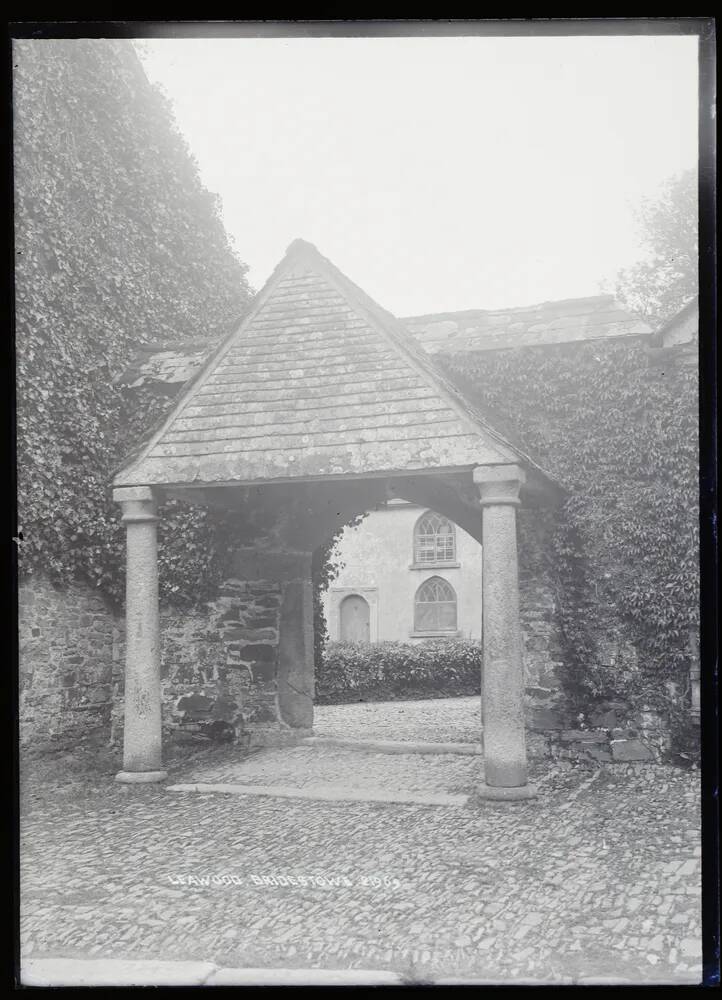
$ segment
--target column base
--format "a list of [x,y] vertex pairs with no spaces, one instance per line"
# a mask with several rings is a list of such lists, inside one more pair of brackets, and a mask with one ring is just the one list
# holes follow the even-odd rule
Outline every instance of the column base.
[[476,793],[479,798],[492,801],[520,801],[533,799],[537,797],[538,793],[536,786],[532,784],[528,784],[514,787],[496,786],[484,784],[477,787]]
[[159,770],[157,771],[120,771],[115,776],[115,781],[122,783],[151,783],[164,781],[168,776],[166,771]]

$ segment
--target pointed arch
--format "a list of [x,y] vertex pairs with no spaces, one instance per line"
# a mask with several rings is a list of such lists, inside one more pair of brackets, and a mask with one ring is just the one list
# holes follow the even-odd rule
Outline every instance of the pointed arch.
[[414,606],[414,631],[420,633],[455,632],[457,628],[457,598],[455,590],[449,582],[438,576],[433,576],[422,583],[416,591]]
[[442,563],[453,563],[456,559],[456,534],[453,522],[432,510],[428,510],[419,517],[414,527],[413,546],[413,563],[434,565]]

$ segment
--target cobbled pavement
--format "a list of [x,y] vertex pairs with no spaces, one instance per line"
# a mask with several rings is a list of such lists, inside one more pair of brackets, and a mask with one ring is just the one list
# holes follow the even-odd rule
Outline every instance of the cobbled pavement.
[[[23,958],[62,957],[201,960],[228,967],[373,968],[397,970],[413,981],[455,975],[505,982],[528,978],[559,982],[604,975],[636,982],[698,983],[701,975],[699,775],[657,763],[596,767],[552,759],[541,737],[530,737],[531,776],[540,784],[537,800],[510,804],[484,803],[464,808],[300,800],[166,791],[163,786],[114,784],[117,753],[81,747],[60,757],[26,756],[21,773],[21,946]],[[343,781],[360,788],[474,792],[481,772],[481,758],[446,755],[388,755],[324,747],[300,747],[252,752],[240,760],[238,748],[193,746],[167,748],[168,783],[229,777],[236,781],[303,785]],[[478,699],[460,699],[317,708],[317,735],[447,741],[478,739]]]

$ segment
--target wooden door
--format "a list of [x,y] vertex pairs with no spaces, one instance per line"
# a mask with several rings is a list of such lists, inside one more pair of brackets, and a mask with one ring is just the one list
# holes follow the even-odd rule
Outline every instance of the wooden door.
[[370,610],[368,602],[360,595],[355,594],[345,597],[340,606],[340,639],[345,642],[360,643],[368,643],[370,639]]

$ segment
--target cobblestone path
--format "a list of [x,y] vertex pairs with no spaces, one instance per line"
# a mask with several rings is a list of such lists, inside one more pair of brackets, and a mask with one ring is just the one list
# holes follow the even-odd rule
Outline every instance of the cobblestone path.
[[[463,975],[505,981],[523,976],[558,981],[590,976],[614,976],[634,981],[698,982],[701,977],[699,791],[696,775],[662,765],[616,765],[597,771],[553,762],[534,744],[533,771],[544,775],[538,800],[510,805],[488,804],[460,809],[372,803],[335,803],[165,791],[162,786],[126,786],[111,782],[117,760],[96,753],[92,772],[75,754],[51,769],[30,759],[21,781],[21,945],[24,956],[196,959],[231,967],[264,966],[393,969],[413,977]],[[449,791],[471,788],[480,761],[469,757],[391,755],[305,747],[250,755],[246,765],[258,779],[300,783],[342,773],[356,781],[386,781]],[[373,707],[390,728],[368,727],[364,707],[319,708],[318,735],[349,734],[356,725],[369,737],[402,739],[419,725],[414,713],[436,715],[440,740],[461,739],[449,718],[469,715],[471,699],[406,704],[409,726],[399,728],[400,703]],[[181,781],[201,771],[228,769],[236,748],[170,755],[170,780]]]
[[314,733],[318,736],[358,739],[397,740],[402,739],[435,742],[479,742],[481,729],[481,711],[479,696],[472,697],[374,703],[370,702],[329,706],[317,706],[315,710]]

